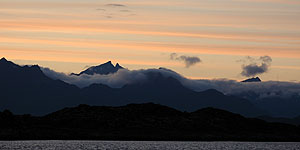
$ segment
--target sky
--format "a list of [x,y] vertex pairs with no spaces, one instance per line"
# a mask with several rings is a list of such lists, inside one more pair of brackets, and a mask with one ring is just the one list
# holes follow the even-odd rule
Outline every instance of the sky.
[[[19,64],[37,64],[62,72],[69,73],[73,72],[77,73],[90,66],[101,64],[110,60],[114,63],[119,63],[130,70],[163,67],[171,69],[189,78],[196,79],[207,79],[224,78],[238,80],[247,78],[244,73],[246,68],[264,67],[261,74],[254,74],[264,80],[300,82],[300,0],[158,0],[145,1],[140,0],[5,0],[0,0],[0,57],[4,57]],[[265,55],[272,59],[265,64],[263,59]],[[189,64],[190,59],[195,63]]]

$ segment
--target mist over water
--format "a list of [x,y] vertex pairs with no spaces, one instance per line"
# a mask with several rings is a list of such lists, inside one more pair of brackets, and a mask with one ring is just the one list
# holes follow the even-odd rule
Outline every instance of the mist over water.
[[191,150],[219,150],[217,149],[228,150],[240,149],[247,150],[257,149],[272,150],[294,150],[300,148],[300,143],[284,142],[277,142],[279,143],[271,142],[258,142],[260,143],[252,142],[183,142],[153,141],[4,141],[0,143],[0,149],[3,150],[49,150],[72,150],[76,149],[85,150],[100,150],[105,149],[114,150],[118,149],[123,150],[123,149],[130,150],[182,150],[188,149]]

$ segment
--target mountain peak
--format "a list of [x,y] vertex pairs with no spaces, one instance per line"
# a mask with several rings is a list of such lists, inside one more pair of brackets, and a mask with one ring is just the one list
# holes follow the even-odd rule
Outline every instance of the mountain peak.
[[4,57],[0,59],[0,62],[7,62],[6,58]]
[[240,82],[261,82],[261,79],[259,77],[253,78],[255,77],[247,79],[243,81]]
[[19,66],[13,63],[14,62],[9,61],[3,57],[3,58],[0,59],[0,63],[1,67],[6,67]]
[[[125,69],[117,63],[115,67],[112,63],[112,61],[109,61],[103,64],[101,64],[97,66],[93,66],[89,68],[88,69],[83,71],[79,74],[78,75],[84,74],[91,75],[97,74],[104,75],[105,75],[117,72],[120,69]],[[74,75],[76,75],[75,73]]]
[[123,67],[118,64],[120,63],[117,63],[115,67],[116,68],[123,69]]

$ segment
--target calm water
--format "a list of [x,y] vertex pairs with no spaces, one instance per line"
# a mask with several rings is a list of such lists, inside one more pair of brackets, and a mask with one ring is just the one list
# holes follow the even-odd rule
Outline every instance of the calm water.
[[275,143],[269,142],[271,143],[262,142],[264,143],[248,142],[159,142],[151,141],[147,142],[133,141],[4,141],[0,143],[0,150],[72,150],[76,149],[89,150],[108,150],[112,149],[113,150],[117,149],[128,150],[139,150],[143,149],[150,150],[200,150],[198,149],[209,150],[221,149],[228,150],[300,150],[300,143]]

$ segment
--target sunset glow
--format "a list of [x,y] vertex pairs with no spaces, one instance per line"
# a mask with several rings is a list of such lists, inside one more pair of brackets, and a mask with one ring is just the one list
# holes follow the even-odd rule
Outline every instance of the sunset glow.
[[[75,0],[71,1],[61,0],[1,0],[0,5],[0,57],[5,57],[21,64],[38,64],[59,71],[78,72],[87,66],[100,64],[110,60],[130,69],[152,68],[165,67],[176,71],[188,77],[197,79],[206,78],[226,78],[240,80],[245,78],[240,75],[242,63],[238,61],[248,56],[256,58],[266,55],[272,57],[273,61],[269,72],[260,76],[264,80],[271,80],[294,81],[299,82],[300,70],[300,1],[294,0],[230,0],[226,1],[218,0],[167,0],[163,1],[115,0]],[[189,56],[197,56],[203,61],[187,69],[181,62],[169,60],[172,53]]]

